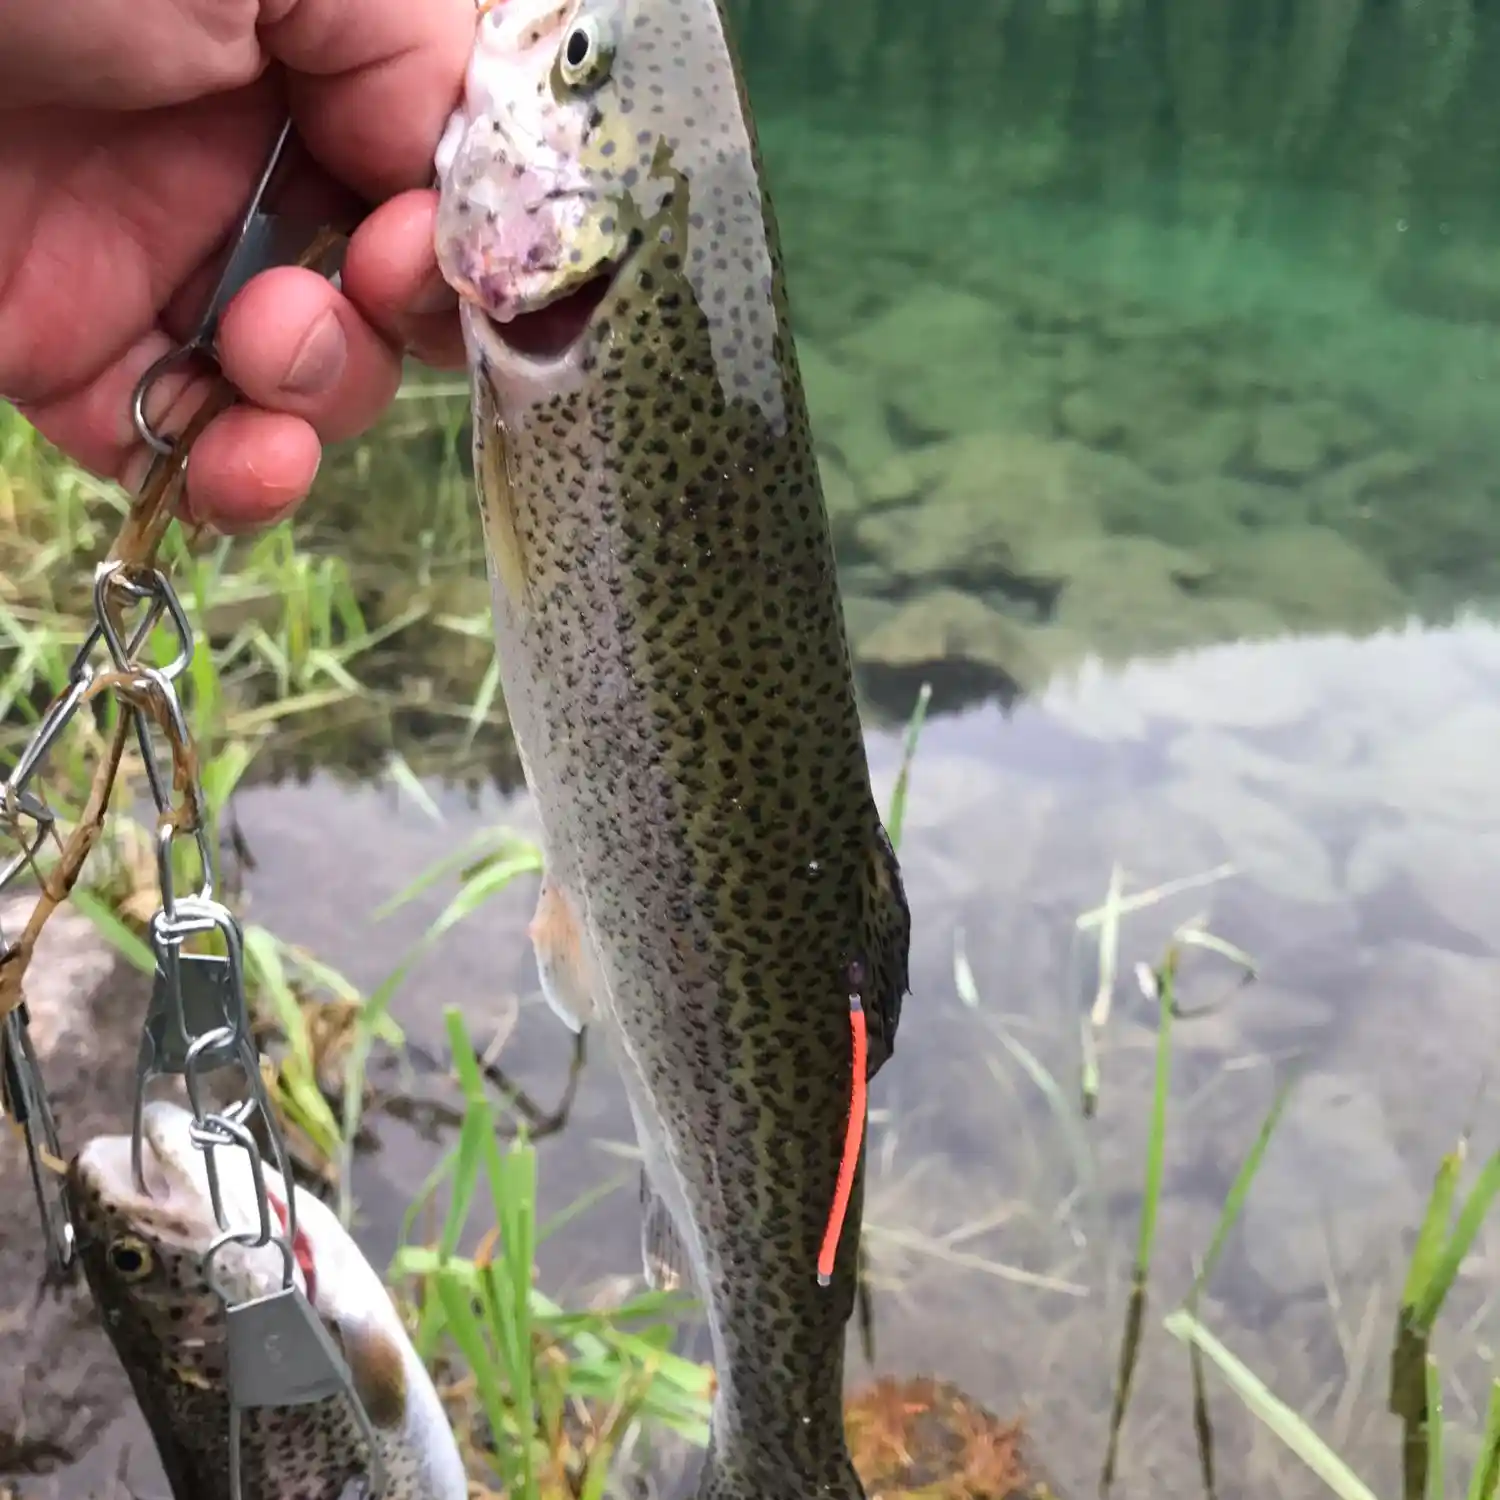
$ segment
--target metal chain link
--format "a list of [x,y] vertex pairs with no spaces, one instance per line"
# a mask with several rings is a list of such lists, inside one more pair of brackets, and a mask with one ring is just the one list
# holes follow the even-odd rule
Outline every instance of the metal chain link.
[[[112,558],[97,566],[93,588],[93,622],[70,666],[66,687],[48,707],[10,774],[0,784],[0,836],[8,835],[18,850],[0,869],[0,894],[28,873],[45,889],[40,862],[45,846],[62,847],[56,816],[40,792],[38,776],[81,706],[98,691],[112,690],[133,731],[157,819],[156,866],[161,901],[148,926],[155,973],[137,1054],[132,1122],[132,1169],[137,1191],[146,1192],[142,1132],[149,1085],[158,1077],[181,1076],[192,1112],[192,1142],[203,1152],[218,1235],[203,1254],[205,1276],[226,1306],[231,1496],[239,1500],[242,1488],[240,1442],[243,1411],[258,1406],[294,1406],[341,1393],[348,1401],[369,1449],[371,1495],[383,1494],[387,1481],[373,1426],[355,1392],[346,1363],[295,1279],[296,1193],[283,1136],[267,1095],[246,1001],[242,930],[234,913],[214,896],[213,860],[196,752],[177,687],[192,660],[197,642],[180,600],[163,570]],[[0,1019],[0,1101],[23,1133],[52,1274],[65,1275],[76,1260],[75,1238],[62,1178],[61,1147],[22,1001]],[[194,354],[212,359],[212,338],[221,309],[250,276],[270,265],[292,263],[308,250],[309,236],[261,207],[290,132],[283,126],[247,209],[205,316],[192,336],[145,372],[132,399],[132,420],[156,455],[141,494],[147,496],[174,462],[180,484],[182,447],[158,436],[146,418],[147,389],[167,368]],[[237,1303],[214,1273],[218,1256],[229,1246],[277,1247],[283,1260],[280,1287],[268,1295]],[[216,1152],[241,1152],[253,1186],[255,1223],[232,1225],[226,1212]],[[249,1125],[257,1112],[286,1187],[284,1228],[274,1218],[262,1154]],[[173,853],[181,839],[192,842],[201,876],[196,891],[177,893]],[[217,1110],[206,1104],[203,1084],[209,1073],[238,1072],[237,1102]],[[169,630],[173,655],[165,666],[149,665],[140,657],[159,625]],[[30,957],[0,931],[0,967]]]

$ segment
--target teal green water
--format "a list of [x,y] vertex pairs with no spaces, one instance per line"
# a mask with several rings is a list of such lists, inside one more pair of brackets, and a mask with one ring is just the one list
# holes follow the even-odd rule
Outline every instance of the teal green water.
[[737,12],[775,198],[782,212],[794,304],[816,417],[826,441],[857,644],[871,674],[961,636],[980,674],[1027,689],[1088,648],[1119,655],[1296,629],[1368,630],[1412,611],[1431,619],[1495,594],[1500,281],[1493,188],[1500,144],[1491,92],[1500,28],[1493,11],[1465,4],[1122,4],[741,5]]

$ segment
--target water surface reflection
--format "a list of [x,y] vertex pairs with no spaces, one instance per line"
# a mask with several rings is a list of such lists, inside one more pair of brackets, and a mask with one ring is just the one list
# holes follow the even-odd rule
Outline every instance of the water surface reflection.
[[[1094,986],[1093,950],[1073,933],[1073,916],[1099,903],[1115,861],[1139,890],[1233,864],[1239,872],[1127,919],[1120,968],[1157,957],[1173,926],[1195,915],[1257,959],[1261,979],[1214,1011],[1178,1025],[1156,1311],[1170,1310],[1208,1244],[1223,1196],[1286,1070],[1305,1073],[1204,1308],[1210,1325],[1377,1483],[1390,1472],[1393,1436],[1383,1409],[1385,1345],[1402,1263],[1436,1160],[1471,1123],[1476,1154],[1496,1145],[1496,1112],[1475,1098],[1485,1063],[1500,1047],[1500,959],[1490,934],[1493,893],[1500,888],[1500,790],[1484,747],[1500,743],[1500,630],[1478,621],[1454,627],[1220,647],[1118,670],[1091,664],[1007,716],[990,706],[932,721],[917,759],[902,850],[914,916],[913,988],[897,1064],[877,1083],[870,1210],[882,1369],[946,1375],[1001,1411],[1024,1407],[1064,1494],[1095,1483],[1138,1200],[1155,1038],[1152,1009],[1122,983],[1103,1052],[1104,1095],[1080,1175],[1069,1130],[1002,1046],[999,1029],[1022,1041],[1075,1097],[1078,1020]],[[372,984],[400,959],[444,894],[378,924],[366,916],[483,821],[535,828],[525,798],[438,796],[444,825],[382,793],[317,780],[305,787],[257,788],[241,800],[260,866],[252,888],[254,917]],[[526,881],[463,926],[415,972],[396,1009],[413,1038],[438,1046],[441,1007],[460,1003],[479,1037],[516,1016],[506,1060],[526,1087],[548,1099],[562,1086],[570,1042],[540,999],[524,930],[535,892]],[[543,1251],[546,1283],[581,1294],[637,1268],[628,1110],[602,1054],[589,1063],[568,1132],[542,1145],[543,1212],[553,1212],[613,1175],[623,1186]],[[1123,1494],[1185,1493],[1196,1472],[1181,1350],[1153,1330],[1131,1421]],[[433,1148],[393,1125],[358,1180],[371,1246],[385,1254]],[[1497,1241],[1490,1233],[1461,1279],[1453,1309],[1454,1411],[1483,1386]],[[1317,1493],[1220,1395],[1215,1402],[1226,1494]],[[983,999],[977,1012],[959,1002],[952,972],[960,932]],[[900,753],[895,735],[875,732],[870,751],[885,796]],[[1186,1000],[1224,993],[1226,969],[1189,965]]]

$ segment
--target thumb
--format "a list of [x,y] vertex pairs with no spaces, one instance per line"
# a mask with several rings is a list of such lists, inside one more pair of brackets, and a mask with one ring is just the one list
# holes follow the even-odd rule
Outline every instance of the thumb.
[[327,171],[370,200],[380,201],[409,188],[428,186],[433,174],[432,156],[448,117],[461,93],[478,17],[474,0],[262,0],[259,33],[263,48],[285,68],[291,110],[301,138]]

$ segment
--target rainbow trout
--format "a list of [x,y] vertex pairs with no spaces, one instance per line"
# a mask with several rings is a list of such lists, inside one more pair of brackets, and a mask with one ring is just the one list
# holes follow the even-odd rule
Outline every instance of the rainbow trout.
[[[134,1186],[129,1136],[97,1137],[71,1163],[67,1178],[82,1265],[97,1307],[154,1438],[174,1500],[230,1500],[225,1325],[221,1301],[204,1277],[200,1258],[218,1235],[203,1156],[190,1137],[191,1114],[163,1100],[145,1109],[143,1139],[144,1196]],[[464,1466],[439,1398],[382,1283],[333,1213],[308,1193],[297,1189],[296,1276],[342,1352],[376,1434],[389,1481],[384,1500],[467,1500]],[[337,1395],[301,1406],[246,1410],[242,1428],[243,1500],[365,1500],[370,1493],[368,1450],[345,1397]],[[283,1254],[271,1246],[230,1246],[214,1257],[215,1280],[239,1301],[270,1294],[282,1286]],[[215,1153],[230,1226],[258,1223],[249,1163],[237,1149]],[[264,1170],[274,1209],[284,1218],[286,1183],[269,1165]]]
[[778,238],[737,59],[717,0],[498,0],[482,15],[464,95],[438,149],[438,262],[461,299],[473,381],[476,475],[485,530],[502,686],[527,780],[540,812],[546,870],[531,931],[546,999],[568,1024],[602,1032],[621,1070],[643,1154],[643,1253],[652,1283],[689,1279],[705,1306],[719,1383],[700,1497],[861,1497],[841,1420],[844,1346],[855,1290],[862,1179],[863,1084],[891,1055],[907,980],[909,916],[896,859],[872,796],[818,470],[788,317]]

